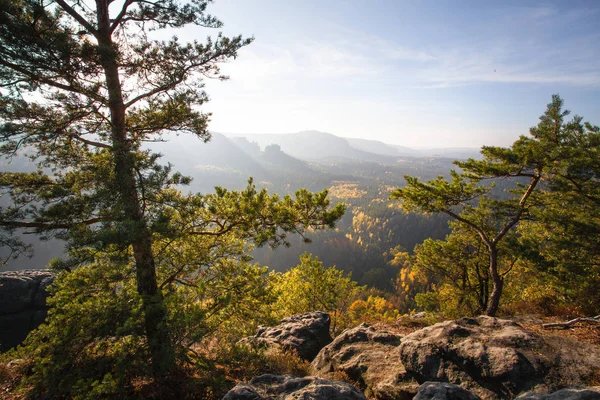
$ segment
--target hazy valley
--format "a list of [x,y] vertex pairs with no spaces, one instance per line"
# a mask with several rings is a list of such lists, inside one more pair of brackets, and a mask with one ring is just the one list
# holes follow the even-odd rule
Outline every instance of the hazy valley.
[[[320,231],[307,235],[313,242],[307,244],[297,237],[292,238],[293,244],[290,248],[282,247],[273,250],[267,246],[255,250],[253,254],[257,262],[278,271],[287,270],[298,263],[299,255],[306,251],[318,256],[328,267],[333,265],[352,274],[361,283],[387,288],[397,273],[396,268],[390,268],[384,253],[399,245],[408,251],[428,237],[441,239],[449,232],[446,217],[403,213],[393,201],[388,200],[390,190],[405,185],[404,174],[415,175],[427,180],[442,175],[447,176],[455,158],[479,157],[479,149],[445,149],[415,150],[374,141],[344,138],[316,131],[290,134],[269,135],[265,134],[229,135],[214,133],[208,143],[188,137],[165,136],[164,142],[153,143],[148,147],[163,155],[159,162],[173,164],[173,170],[193,178],[191,185],[179,187],[183,191],[210,193],[216,185],[233,190],[243,189],[251,176],[258,186],[280,195],[291,194],[303,187],[315,192],[328,188],[332,203],[341,202],[347,204],[348,210],[335,230]],[[23,258],[8,261],[7,269],[43,268],[50,259],[61,255],[62,242],[53,240],[46,242],[25,236],[26,240],[35,242],[35,253],[33,259]],[[34,168],[25,159],[15,159],[7,167],[26,170]]]

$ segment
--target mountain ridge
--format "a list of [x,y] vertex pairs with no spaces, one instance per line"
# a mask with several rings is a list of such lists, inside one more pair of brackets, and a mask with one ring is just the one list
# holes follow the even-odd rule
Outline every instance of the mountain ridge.
[[282,151],[296,158],[308,161],[319,161],[333,157],[341,157],[388,164],[392,164],[400,158],[410,157],[415,158],[427,157],[456,158],[464,159],[469,158],[479,158],[480,149],[474,147],[438,148],[422,148],[418,149],[386,143],[378,140],[357,138],[349,138],[315,130],[308,130],[291,133],[235,133],[222,134],[232,139],[243,138],[258,145],[262,149],[271,144],[278,144]]

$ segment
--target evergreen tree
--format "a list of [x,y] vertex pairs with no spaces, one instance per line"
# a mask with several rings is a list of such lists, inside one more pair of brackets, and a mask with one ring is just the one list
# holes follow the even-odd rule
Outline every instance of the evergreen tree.
[[546,136],[546,146],[554,148],[550,153],[551,169],[546,180],[545,190],[535,195],[535,200],[539,205],[535,210],[534,218],[520,227],[521,242],[526,250],[525,254],[555,281],[566,302],[577,306],[586,313],[595,314],[599,313],[600,291],[600,248],[597,241],[600,236],[600,128],[589,123],[584,123],[582,117],[574,116],[571,120],[565,121],[570,112],[563,109],[562,99],[554,98],[547,114],[541,120],[540,126],[531,132]]
[[[420,294],[421,302],[425,301],[430,304],[435,300],[436,308],[443,311],[447,315],[479,315],[487,310],[492,288],[492,282],[489,269],[489,251],[485,245],[480,239],[478,233],[468,226],[457,221],[450,221],[452,232],[443,240],[428,239],[415,247],[415,259],[413,267],[417,273],[425,275],[435,289],[435,293],[430,295]],[[510,237],[500,241],[498,265],[504,277],[511,272],[519,256],[518,252],[511,251],[510,245],[514,242],[514,231],[509,233]],[[479,222],[489,235],[493,233],[496,220],[488,214],[483,216]]]
[[[451,170],[451,180],[447,181],[443,177],[424,183],[417,178],[406,176],[407,186],[394,191],[390,197],[402,200],[402,207],[408,211],[435,212],[445,213],[476,234],[487,249],[489,262],[489,273],[492,283],[492,288],[485,313],[494,317],[499,306],[504,283],[504,274],[509,270],[501,271],[499,264],[499,244],[522,220],[531,218],[536,204],[534,193],[541,190],[541,181],[552,179],[556,176],[557,166],[569,162],[569,154],[565,150],[561,138],[566,130],[572,130],[569,125],[563,125],[563,117],[568,114],[562,111],[562,101],[559,96],[554,95],[538,125],[530,129],[530,137],[522,136],[509,148],[483,146],[482,152],[483,160],[456,161],[455,164],[462,169],[461,173]],[[496,179],[514,179],[514,187],[511,191],[512,195],[502,200],[496,200],[488,195],[494,184],[484,187],[481,182]]]
[[167,41],[151,40],[148,34],[151,30],[181,27],[190,24],[206,28],[219,28],[222,22],[205,12],[209,0],[193,0],[184,5],[172,0],[76,1],[0,0],[0,151],[4,156],[27,155],[38,162],[40,169],[34,173],[0,173],[0,187],[12,196],[12,206],[1,209],[0,224],[4,233],[2,241],[20,250],[13,234],[21,229],[48,237],[55,236],[68,239],[74,257],[66,266],[93,262],[94,254],[109,250],[134,264],[136,289],[142,300],[143,319],[154,375],[161,378],[174,369],[174,355],[161,283],[157,279],[157,242],[172,243],[186,234],[210,237],[223,235],[235,228],[248,235],[256,235],[257,244],[285,242],[285,231],[301,232],[307,226],[330,226],[343,214],[343,206],[327,212],[326,192],[316,195],[299,191],[297,199],[272,197],[251,187],[240,194],[219,190],[213,203],[204,197],[184,196],[169,187],[189,182],[188,178],[170,172],[170,167],[158,165],[158,155],[142,150],[142,143],[159,139],[165,131],[193,134],[206,142],[210,137],[207,128],[210,116],[197,109],[207,100],[202,77],[226,79],[219,71],[219,63],[235,58],[239,49],[253,41],[240,36],[229,38],[220,35],[203,43],[182,43],[175,37]]

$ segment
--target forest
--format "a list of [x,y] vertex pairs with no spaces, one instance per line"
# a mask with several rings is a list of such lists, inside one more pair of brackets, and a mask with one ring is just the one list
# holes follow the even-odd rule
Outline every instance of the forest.
[[[254,41],[251,37],[219,35],[203,43],[151,39],[148,32],[192,24],[204,28],[221,28],[221,21],[206,12],[208,1],[194,1],[183,5],[171,0],[125,1],[117,9],[107,0],[97,0],[94,4],[64,1],[0,0],[0,152],[4,158],[0,175],[0,240],[4,264],[31,255],[36,245],[51,242],[56,252],[46,268],[57,273],[48,298],[49,313],[44,323],[31,332],[23,344],[0,355],[0,384],[16,398],[220,398],[235,384],[261,372],[307,375],[307,364],[293,354],[244,347],[239,340],[290,315],[322,310],[330,315],[333,336],[362,323],[392,323],[424,310],[428,323],[467,316],[510,316],[533,313],[544,316],[592,317],[600,313],[600,128],[567,111],[561,96],[554,94],[531,129],[507,147],[486,146],[454,162],[449,156],[394,155],[396,150],[358,149],[339,138],[315,132],[304,133],[317,147],[343,149],[341,156],[306,148],[315,159],[302,159],[302,145],[266,143],[261,147],[254,136],[230,138],[209,131],[210,115],[199,108],[208,100],[202,79],[228,79],[219,68]],[[183,135],[195,139],[204,150],[186,150]],[[223,164],[227,154],[239,164]]]

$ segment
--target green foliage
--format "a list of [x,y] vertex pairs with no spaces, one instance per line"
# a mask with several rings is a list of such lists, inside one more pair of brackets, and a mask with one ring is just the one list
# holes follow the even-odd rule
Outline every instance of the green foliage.
[[[13,204],[0,210],[1,241],[14,247],[13,252],[23,252],[21,244],[14,241],[15,229],[28,229],[34,233],[67,239],[77,255],[102,252],[113,246],[121,249],[134,262],[136,287],[140,295],[155,377],[159,379],[174,371],[174,357],[163,296],[158,286],[152,239],[154,224],[160,221],[165,203],[155,202],[168,187],[190,181],[157,164],[159,156],[142,150],[142,143],[159,139],[166,131],[190,133],[205,141],[210,138],[207,128],[209,116],[197,110],[207,99],[200,76],[225,79],[217,64],[236,57],[239,49],[253,40],[240,37],[228,38],[220,34],[204,43],[181,44],[175,36],[169,41],[150,40],[148,30],[182,27],[189,24],[211,28],[221,27],[220,21],[204,12],[209,1],[201,0],[183,4],[170,0],[112,2],[108,0],[98,0],[94,4],[60,1],[47,3],[36,0],[0,0],[0,86],[0,154],[8,158],[26,152],[39,168],[38,174],[0,173],[0,192],[10,195]],[[94,262],[94,257],[69,261],[71,266]]]
[[46,323],[30,334],[23,346],[16,351],[15,358],[24,358],[31,366],[33,373],[25,378],[23,385],[34,387],[32,392],[58,398],[69,397],[85,399],[122,395],[133,378],[149,374],[149,353],[140,321],[142,317],[141,298],[137,295],[131,267],[108,262],[85,266],[71,273],[62,273],[51,288],[52,295],[47,301],[51,308]]
[[[158,287],[162,294],[170,336],[177,365],[183,368],[189,364],[204,363],[189,350],[213,335],[234,340],[255,331],[257,325],[274,322],[271,306],[279,293],[275,288],[275,275],[266,273],[268,268],[249,263],[250,239],[275,246],[285,242],[286,230],[303,231],[305,222],[319,228],[328,224],[344,209],[341,205],[329,211],[325,192],[316,195],[301,190],[296,198],[271,196],[264,191],[258,192],[251,183],[243,192],[232,192],[218,189],[216,193],[203,196],[185,196],[173,190],[163,190],[163,205],[174,199],[183,207],[168,209],[157,217],[153,232],[153,254],[156,261]],[[86,387],[97,387],[97,392],[90,392],[85,396],[99,396],[101,391],[116,390],[111,395],[124,395],[135,379],[150,379],[150,350],[144,328],[143,300],[137,291],[136,270],[128,248],[109,246],[101,253],[94,253],[87,249],[73,249],[72,259],[94,258],[95,262],[61,274],[50,301],[51,311],[46,324],[35,335],[31,336],[21,354],[35,363],[34,374],[23,383],[33,385],[37,391],[59,396],[83,396]],[[329,278],[338,280],[352,288],[356,286],[338,272],[325,274]],[[330,290],[346,290],[331,286]]]
[[[242,255],[246,240],[274,246],[287,243],[286,235],[291,232],[303,234],[306,229],[332,227],[345,211],[341,204],[328,211],[327,191],[312,194],[304,189],[284,198],[257,191],[251,182],[244,191],[232,192],[217,187],[216,195],[184,195],[174,188],[191,180],[158,164],[159,156],[141,148],[145,142],[160,140],[166,132],[189,133],[207,142],[209,115],[198,110],[207,100],[202,77],[224,79],[218,64],[236,57],[239,49],[253,41],[240,36],[228,38],[220,34],[204,43],[180,43],[177,37],[164,41],[150,40],[149,30],[182,27],[189,24],[209,28],[220,28],[222,23],[205,12],[209,1],[200,0],[182,4],[172,0],[122,1],[99,0],[92,4],[62,1],[46,3],[35,0],[0,0],[0,151],[3,157],[26,154],[38,165],[37,173],[0,172],[0,196],[7,194],[13,202],[0,210],[0,243],[11,246],[16,255],[27,250],[14,236],[18,229],[48,237],[56,236],[67,240],[71,258],[53,265],[69,270],[90,264],[109,271],[115,266],[126,266],[129,271],[120,284],[137,291],[138,298],[121,288],[123,296],[136,304],[141,301],[141,310],[122,310],[120,303],[99,305],[97,313],[109,312],[111,306],[133,319],[127,322],[144,331],[135,333],[146,338],[154,379],[163,380],[175,373],[178,348],[244,312],[243,306],[233,307],[248,294],[263,298],[264,270],[248,264]],[[97,370],[107,381],[98,381],[98,393],[120,387],[123,377],[106,367]],[[59,371],[81,353],[65,352],[65,359],[48,358],[48,368]],[[65,325],[87,309],[75,307],[62,317]],[[48,390],[66,391],[64,384],[48,379]],[[112,288],[102,286],[102,273],[91,285],[110,294]],[[93,335],[73,338],[85,347],[93,343]],[[116,332],[96,332],[102,341],[106,335],[118,336]],[[109,345],[84,349],[99,352]],[[171,330],[188,332],[175,338]],[[59,301],[55,308],[68,307]],[[71,386],[77,391],[79,379]],[[61,349],[62,343],[50,342]],[[43,348],[52,353],[52,345]],[[93,384],[84,379],[82,385]]]
[[[421,244],[415,247],[414,269],[415,273],[426,277],[426,281],[435,285],[437,296],[427,299],[428,310],[432,311],[431,306],[433,299],[437,299],[437,310],[448,316],[465,315],[480,315],[487,309],[492,286],[492,280],[489,269],[489,252],[477,233],[462,224],[455,222],[450,222],[452,232],[443,240],[436,240],[428,239]],[[510,250],[510,244],[513,240],[513,234],[499,245],[498,270],[501,275],[505,276],[512,271],[518,256]],[[488,229],[492,229],[493,216],[488,215]]]
[[312,311],[324,311],[330,313],[332,321],[331,330],[336,333],[345,327],[347,309],[354,299],[362,289],[349,276],[345,276],[343,272],[333,267],[325,268],[319,259],[305,252],[300,258],[300,264],[280,276],[275,286],[278,297],[275,307],[280,316],[285,316]]
[[[124,397],[133,390],[132,385],[136,380],[150,380],[152,375],[149,367],[150,357],[147,339],[143,326],[142,300],[136,292],[134,266],[120,264],[113,259],[78,268],[71,273],[63,272],[52,289],[53,295],[49,300],[51,310],[46,323],[28,337],[24,347],[17,350],[15,357],[25,358],[32,365],[33,373],[22,382],[23,387],[33,386],[33,393],[45,393],[52,397],[83,398]],[[272,300],[268,287],[266,269],[231,258],[217,259],[192,276],[165,289],[165,303],[169,312],[168,321],[178,363],[181,367],[190,364],[200,367],[204,363],[190,352],[191,347],[217,332],[238,337],[251,331],[264,320],[260,318],[261,312]]]

